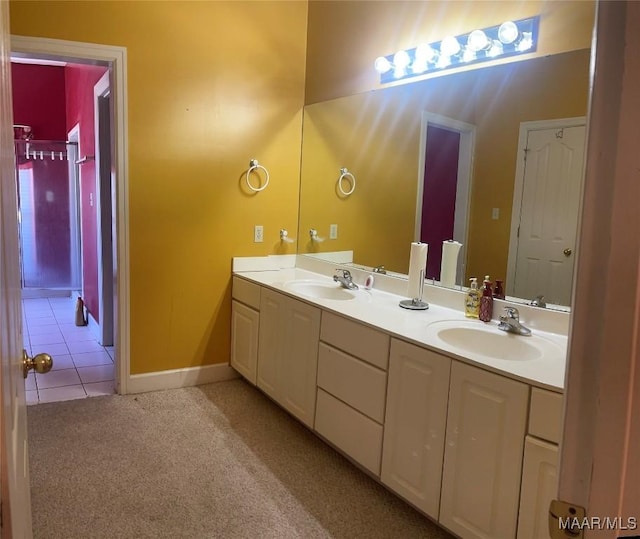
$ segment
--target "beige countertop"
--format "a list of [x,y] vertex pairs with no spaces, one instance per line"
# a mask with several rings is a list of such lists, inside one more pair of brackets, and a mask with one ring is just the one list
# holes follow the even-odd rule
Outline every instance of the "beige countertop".
[[233,272],[236,276],[277,291],[388,333],[392,336],[430,349],[466,363],[487,369],[541,388],[562,392],[564,387],[567,341],[566,335],[544,331],[532,327],[535,342],[543,344],[548,353],[527,359],[503,359],[493,356],[487,346],[479,341],[477,348],[466,343],[463,349],[446,341],[437,330],[445,325],[449,327],[463,327],[471,330],[469,334],[482,336],[484,331],[495,333],[495,338],[504,339],[505,346],[528,350],[527,337],[510,334],[497,329],[497,320],[487,323],[466,318],[461,309],[454,309],[431,303],[429,309],[422,311],[413,311],[401,308],[399,302],[403,296],[377,289],[366,290],[362,287],[352,292],[354,299],[340,300],[307,296],[289,288],[289,282],[303,280],[324,283],[337,286],[329,276],[298,268],[288,268],[278,270]]

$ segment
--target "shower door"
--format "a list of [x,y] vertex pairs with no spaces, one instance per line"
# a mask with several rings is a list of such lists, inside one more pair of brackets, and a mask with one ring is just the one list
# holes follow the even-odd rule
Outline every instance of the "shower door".
[[15,141],[16,163],[16,177],[18,189],[21,257],[22,286],[26,289],[77,290],[81,286],[79,223],[79,206],[76,144],[57,141]]

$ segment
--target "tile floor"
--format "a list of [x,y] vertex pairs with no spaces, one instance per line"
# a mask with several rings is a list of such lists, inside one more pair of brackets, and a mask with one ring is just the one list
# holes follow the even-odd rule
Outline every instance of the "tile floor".
[[42,375],[31,372],[25,381],[26,387],[27,404],[34,404],[83,398],[114,393],[114,354],[113,347],[104,347],[99,344],[89,326],[80,327],[75,325],[75,298],[51,298],[23,299],[23,327],[25,349],[31,356],[44,351],[53,357],[53,368],[49,373]]

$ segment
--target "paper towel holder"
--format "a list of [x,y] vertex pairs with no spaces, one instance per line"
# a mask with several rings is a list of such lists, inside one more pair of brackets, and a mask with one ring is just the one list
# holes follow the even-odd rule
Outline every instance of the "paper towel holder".
[[420,282],[418,296],[417,298],[403,300],[399,302],[399,306],[406,309],[413,310],[425,310],[429,308],[429,304],[423,301],[424,282],[425,270],[421,268],[420,273]]

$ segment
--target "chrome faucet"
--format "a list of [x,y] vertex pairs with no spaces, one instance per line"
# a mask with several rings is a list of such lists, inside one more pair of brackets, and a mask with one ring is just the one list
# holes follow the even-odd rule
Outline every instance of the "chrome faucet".
[[530,305],[542,308],[546,308],[546,303],[544,300],[544,295],[538,295],[536,298],[531,301]]
[[333,276],[333,280],[340,283],[342,287],[348,289],[353,290],[358,289],[358,286],[352,281],[352,277],[350,271],[345,269],[336,269],[337,272],[341,272],[342,275],[337,274]]
[[524,336],[531,336],[531,330],[520,323],[519,318],[519,310],[513,307],[505,307],[506,315],[500,316],[500,321],[498,327],[498,329],[508,332]]

